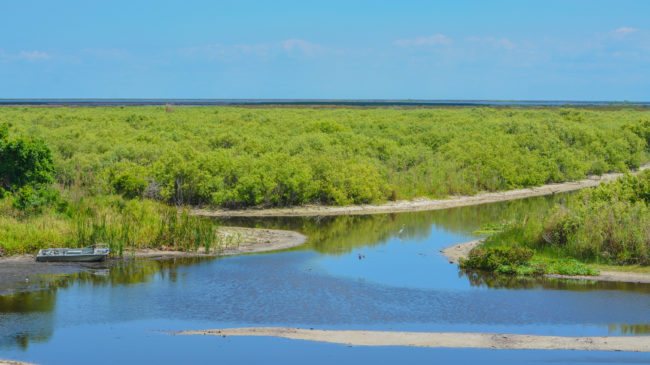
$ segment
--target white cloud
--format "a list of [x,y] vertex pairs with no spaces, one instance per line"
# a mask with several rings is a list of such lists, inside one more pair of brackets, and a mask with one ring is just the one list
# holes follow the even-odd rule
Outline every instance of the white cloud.
[[289,39],[280,43],[286,52],[293,52],[298,51],[307,56],[316,56],[332,52],[329,49],[321,45],[300,39]]
[[46,60],[51,58],[51,56],[44,52],[40,52],[40,51],[35,50],[33,51],[21,51],[16,57],[16,59],[22,60],[26,60],[32,62],[42,60]]
[[203,57],[211,60],[218,59],[235,59],[244,56],[254,56],[264,58],[268,58],[278,56],[284,54],[291,56],[300,56],[313,57],[328,54],[339,54],[340,52],[315,43],[300,39],[289,39],[284,41],[269,43],[228,45],[218,44],[197,47],[185,48],[178,51],[183,55],[189,57]]
[[621,27],[611,32],[612,37],[616,38],[617,39],[622,39],[627,35],[639,31],[639,29],[627,27]]
[[83,54],[88,55],[95,57],[102,58],[115,58],[119,59],[128,57],[131,54],[127,50],[123,49],[112,48],[108,49],[100,48],[86,48],[81,51]]
[[220,44],[214,44],[197,47],[192,47],[180,49],[179,53],[184,56],[189,57],[199,56],[200,57],[206,57],[210,59],[217,58],[221,56],[225,55],[225,51],[226,47]]
[[478,37],[473,37],[467,38],[467,41],[484,45],[488,46],[492,48],[497,49],[513,50],[517,48],[516,44],[511,41],[507,38],[498,38],[489,36],[491,37],[486,37],[482,38]]
[[17,53],[8,53],[1,49],[0,50],[0,61],[8,62],[25,61],[31,62],[42,61],[50,59],[52,57],[48,54],[37,50],[31,51],[21,51]]
[[402,39],[394,41],[393,45],[401,47],[414,47],[427,46],[444,45],[448,45],[452,43],[452,40],[446,36],[442,34],[436,34],[426,37],[419,37],[412,39]]

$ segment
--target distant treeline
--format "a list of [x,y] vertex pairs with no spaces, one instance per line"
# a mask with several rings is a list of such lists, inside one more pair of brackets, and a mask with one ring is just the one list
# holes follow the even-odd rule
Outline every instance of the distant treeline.
[[120,194],[126,199],[147,198],[177,205],[201,205],[230,208],[288,206],[310,203],[344,205],[428,196],[435,197],[510,189],[578,179],[610,171],[626,171],[648,161],[650,137],[650,111],[623,110],[605,111],[560,108],[531,110],[481,108],[451,109],[337,109],[206,107],[168,107],[74,108],[0,108],[0,122],[10,123],[12,134],[41,138],[51,148],[55,169],[54,179],[60,186],[90,194]]

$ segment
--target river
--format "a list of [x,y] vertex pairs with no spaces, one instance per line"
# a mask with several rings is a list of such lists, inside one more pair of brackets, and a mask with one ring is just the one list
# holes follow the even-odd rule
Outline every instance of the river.
[[155,362],[160,363],[195,363],[378,362],[420,363],[433,361],[463,363],[648,363],[649,354],[570,351],[446,349],[350,346],[274,338],[193,336],[172,336],[168,331],[255,326],[286,326],[307,328],[421,331],[489,332],[574,336],[605,335],[641,335],[650,332],[650,285],[550,279],[519,279],[462,273],[438,252],[447,246],[481,237],[474,232],[484,224],[538,216],[566,199],[566,194],[429,212],[316,218],[235,219],[222,221],[227,225],[291,229],[308,235],[308,244],[285,251],[208,259],[142,260],[98,266],[85,273],[49,278],[40,290],[0,296],[0,358],[48,364],[103,363]]

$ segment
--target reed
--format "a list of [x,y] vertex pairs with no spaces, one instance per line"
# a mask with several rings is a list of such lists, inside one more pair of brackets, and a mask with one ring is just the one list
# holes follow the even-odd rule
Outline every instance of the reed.
[[160,203],[148,200],[126,200],[120,196],[110,195],[83,198],[70,203],[66,212],[59,212],[55,209],[45,208],[41,214],[24,216],[20,211],[11,208],[11,202],[6,199],[0,200],[0,208],[4,214],[0,215],[0,246],[8,254],[33,253],[41,248],[52,247],[82,247],[99,243],[106,243],[114,254],[121,256],[127,251],[132,251],[139,248],[160,248],[198,251],[198,247],[205,247],[208,252],[213,248],[219,247],[219,238],[217,234],[217,223],[211,219],[189,215],[187,210],[178,213],[176,208]]

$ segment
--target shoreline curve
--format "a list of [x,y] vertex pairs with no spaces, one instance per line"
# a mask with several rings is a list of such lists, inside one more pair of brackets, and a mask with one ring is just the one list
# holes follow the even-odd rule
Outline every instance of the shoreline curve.
[[68,275],[96,269],[98,266],[105,267],[117,261],[128,260],[132,258],[141,259],[168,259],[198,257],[203,257],[207,258],[266,252],[281,250],[299,246],[306,242],[307,236],[294,231],[255,228],[235,227],[220,227],[219,231],[221,235],[239,237],[239,242],[220,251],[205,253],[204,248],[200,248],[199,252],[193,252],[174,250],[150,249],[136,249],[133,256],[127,249],[122,258],[109,258],[106,263],[86,263],[60,262],[44,263],[35,261],[34,255],[25,254],[0,257],[0,295],[29,291],[40,289],[40,281],[44,275]]
[[[536,187],[512,190],[501,192],[482,193],[472,196],[459,196],[443,199],[418,198],[411,200],[405,200],[376,205],[325,206],[315,205],[308,205],[291,208],[248,209],[234,210],[218,209],[214,210],[197,208],[190,211],[192,215],[211,217],[272,217],[358,215],[425,211],[436,210],[506,201],[573,191],[597,186],[603,183],[612,181],[624,175],[624,173],[609,173],[598,176],[593,176],[577,181],[549,184]],[[650,167],[650,162],[639,167],[639,169],[629,173],[636,174]]]
[[[599,275],[594,276],[580,275],[571,275],[545,274],[542,276],[549,278],[563,279],[586,280],[635,283],[650,283],[650,273],[645,273],[618,271],[602,271],[601,269]],[[449,261],[452,264],[458,264],[461,258],[466,259],[472,249],[476,247],[484,241],[481,239],[453,245],[440,251]]]

